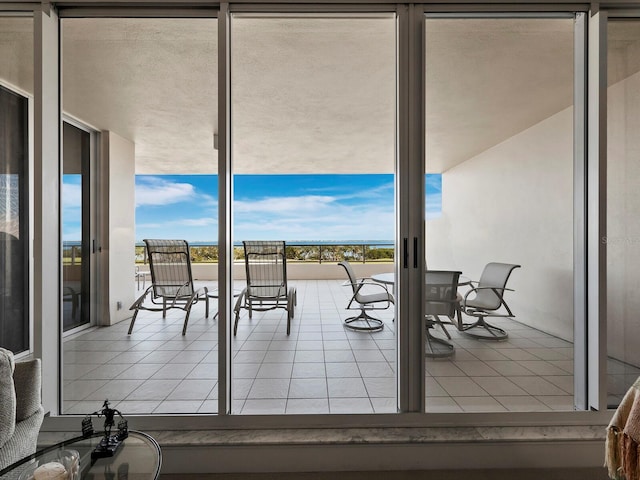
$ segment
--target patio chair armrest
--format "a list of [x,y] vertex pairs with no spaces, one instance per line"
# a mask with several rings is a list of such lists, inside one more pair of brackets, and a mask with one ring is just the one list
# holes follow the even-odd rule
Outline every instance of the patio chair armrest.
[[358,291],[365,285],[384,289],[388,294],[388,289],[386,285],[382,283],[371,280],[371,282],[369,277],[359,279],[355,282],[345,281],[341,286],[352,286]]
[[130,310],[136,310],[140,308],[144,302],[147,296],[151,290],[153,286],[149,286],[137,300],[133,303],[129,309]]
[[239,312],[243,302],[246,295],[246,287],[245,287],[240,294],[237,299],[233,310],[237,315]]
[[207,286],[204,286],[199,288],[194,291],[194,297],[195,297],[199,298],[203,296],[207,296],[209,291]]
[[388,288],[386,284],[374,281],[374,280],[367,279],[363,279],[362,283],[360,284],[365,285],[374,286],[383,288],[384,290],[388,292]]
[[[174,299],[182,295],[184,295],[181,293],[182,289],[183,289],[190,286],[190,284],[188,281],[179,286],[175,296]],[[194,294],[195,296],[195,291]]]
[[462,300],[463,304],[466,303],[467,297],[472,293],[482,290],[492,290],[498,295],[502,298],[502,292],[507,291],[515,291],[515,290],[508,288],[504,287],[492,287],[488,286],[486,287],[471,287],[465,294]]

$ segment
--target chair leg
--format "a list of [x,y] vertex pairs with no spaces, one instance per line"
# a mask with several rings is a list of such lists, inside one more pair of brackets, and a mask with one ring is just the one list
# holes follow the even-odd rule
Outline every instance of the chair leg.
[[128,332],[128,334],[131,334],[136,320],[137,315],[139,311],[140,310],[136,309],[133,314]]
[[186,334],[188,323],[189,318],[190,314],[190,308],[188,308],[186,312],[182,333],[183,337]]
[[452,356],[455,352],[454,346],[446,340],[432,335],[431,331],[434,329],[436,324],[440,326],[449,340],[452,338],[437,315],[428,315],[426,321],[426,333],[425,356],[429,358],[442,358]]
[[237,332],[239,317],[239,311],[236,311],[235,316],[233,332],[233,335],[236,336]]
[[72,319],[75,319],[78,306],[78,295],[74,293],[72,296]]
[[441,328],[445,335],[446,335],[447,339],[451,340],[452,338],[445,326],[443,322],[440,319],[439,315],[428,315],[427,321],[427,325],[430,327],[437,325]]
[[344,320],[344,324],[345,328],[356,331],[365,331],[374,332],[383,330],[384,324],[382,320],[372,317],[366,313],[366,311],[362,308],[360,315],[353,317],[348,318]]
[[291,334],[290,333],[290,327],[291,321],[294,316],[295,307],[296,301],[296,291],[294,288],[290,288],[287,293],[287,335]]
[[463,333],[477,339],[494,340],[504,340],[508,338],[508,333],[503,329],[485,322],[485,316],[477,316],[478,320],[472,324],[463,324],[462,329]]
[[238,324],[240,313],[243,303],[245,303],[245,309],[246,307],[246,298],[245,300],[246,289],[244,289],[238,297],[234,306],[234,310],[235,316],[233,333],[235,337],[236,336]]
[[[425,356],[431,358],[442,358],[451,356],[455,354],[454,346],[445,340],[434,336],[427,329],[425,351]],[[443,348],[437,348],[437,345],[442,345]]]

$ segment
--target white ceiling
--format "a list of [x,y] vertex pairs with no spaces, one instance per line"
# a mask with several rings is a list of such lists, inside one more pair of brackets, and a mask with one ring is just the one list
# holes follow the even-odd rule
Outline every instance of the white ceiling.
[[217,156],[212,144],[217,122],[217,32],[215,19],[66,19],[62,21],[63,71],[63,108],[65,112],[101,130],[110,130],[134,142],[136,151],[136,173],[213,173],[217,167]]
[[429,19],[426,26],[426,118],[427,170],[432,171],[444,171],[478,154],[573,104],[573,19]]
[[[391,17],[355,18],[276,18],[236,17],[232,23],[231,38],[232,150],[236,173],[390,173],[394,171],[395,131],[395,22]],[[136,143],[136,173],[214,173],[217,169],[217,153],[213,147],[213,136],[217,129],[217,36],[216,19],[68,19],[63,21],[63,107],[65,112],[97,129],[113,131]],[[572,105],[573,79],[573,19],[434,19],[426,21],[427,170],[443,171]],[[31,19],[0,18],[0,79],[32,92]],[[610,28],[613,54],[640,44],[637,24],[628,23],[622,28]],[[609,60],[617,79],[639,70],[640,63],[613,59]]]

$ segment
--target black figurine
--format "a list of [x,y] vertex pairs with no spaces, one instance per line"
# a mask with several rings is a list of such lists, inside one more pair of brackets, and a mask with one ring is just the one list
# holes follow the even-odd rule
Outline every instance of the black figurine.
[[[108,399],[104,401],[103,407],[100,411],[94,412],[86,417],[82,422],[82,432],[85,437],[90,436],[93,432],[93,428],[90,416],[95,415],[105,417],[104,428],[105,434],[98,445],[94,450],[91,455],[92,460],[99,458],[114,456],[122,441],[128,437],[128,424],[122,415],[120,411],[110,408]],[[120,418],[118,425],[118,432],[114,435],[111,434],[112,428],[115,424],[115,419],[116,413]]]

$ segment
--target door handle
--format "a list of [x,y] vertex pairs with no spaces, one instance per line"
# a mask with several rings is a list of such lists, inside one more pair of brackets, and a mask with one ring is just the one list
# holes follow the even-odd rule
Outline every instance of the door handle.
[[418,238],[416,237],[414,237],[413,242],[414,254],[414,258],[413,267],[414,269],[418,268]]
[[408,259],[409,255],[408,246],[408,238],[405,237],[403,240],[403,268],[408,268]]

